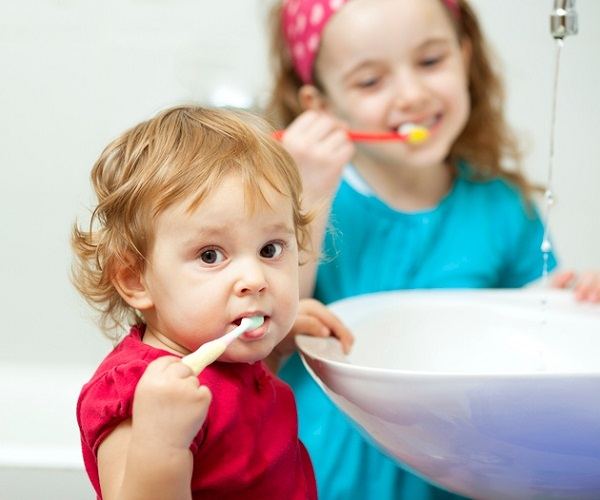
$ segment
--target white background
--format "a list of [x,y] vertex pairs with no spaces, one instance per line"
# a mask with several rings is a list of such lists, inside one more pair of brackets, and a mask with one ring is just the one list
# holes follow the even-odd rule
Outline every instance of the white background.
[[[68,276],[71,258],[67,237],[76,217],[84,218],[90,201],[89,170],[104,146],[116,135],[165,106],[191,100],[208,102],[214,89],[227,87],[257,100],[264,96],[268,81],[264,28],[265,0],[0,0],[0,226],[2,230],[0,249],[0,361],[94,365],[110,347],[93,324],[89,310],[72,289]],[[557,201],[552,212],[551,227],[563,267],[580,270],[600,267],[600,224],[598,220],[600,176],[600,1],[578,0],[580,34],[566,38],[561,60],[555,152],[554,189]],[[532,178],[545,183],[548,168],[551,106],[555,45],[549,33],[549,18],[553,0],[473,0],[486,32],[504,64],[507,79],[509,118],[530,144],[525,168]]]

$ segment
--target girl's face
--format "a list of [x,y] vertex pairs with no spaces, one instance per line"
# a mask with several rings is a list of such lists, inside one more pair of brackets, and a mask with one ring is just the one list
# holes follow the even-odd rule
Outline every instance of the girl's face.
[[459,42],[449,14],[440,0],[352,0],[342,7],[330,20],[324,31],[315,70],[324,88],[323,105],[326,110],[346,121],[351,128],[361,130],[397,130],[399,126],[408,122],[422,125],[431,131],[429,140],[418,145],[398,144],[382,146],[359,144],[358,155],[381,155],[378,161],[397,160],[400,153],[404,162],[425,163],[439,163],[445,159],[451,146],[465,126],[470,110],[467,75],[469,58],[469,47]]
[[269,205],[259,200],[251,213],[248,209],[240,177],[233,175],[224,179],[194,211],[188,212],[186,202],[172,206],[158,216],[155,243],[140,281],[147,294],[148,304],[143,311],[147,324],[144,342],[185,355],[207,341],[215,339],[234,329],[243,317],[258,315],[265,316],[265,323],[257,329],[244,334],[230,345],[219,360],[234,362],[252,362],[265,358],[290,330],[297,311],[298,299],[298,252],[291,200],[276,192],[273,188],[265,186],[264,191]]

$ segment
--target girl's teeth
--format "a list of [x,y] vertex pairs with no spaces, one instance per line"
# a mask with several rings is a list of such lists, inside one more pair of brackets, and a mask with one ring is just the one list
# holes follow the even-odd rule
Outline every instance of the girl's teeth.
[[417,128],[424,128],[424,127],[418,124],[410,122],[407,122],[398,127],[398,133],[402,135],[405,135],[409,133],[413,130]]
[[436,117],[433,117],[421,123],[412,122],[408,122],[404,123],[398,127],[397,132],[402,135],[405,135],[409,133],[414,130],[421,130],[425,129],[428,130],[436,123],[437,119]]
[[429,138],[429,129],[422,125],[410,122],[408,122],[398,127],[398,133],[402,136],[404,136],[405,140],[410,144],[419,144],[425,141]]

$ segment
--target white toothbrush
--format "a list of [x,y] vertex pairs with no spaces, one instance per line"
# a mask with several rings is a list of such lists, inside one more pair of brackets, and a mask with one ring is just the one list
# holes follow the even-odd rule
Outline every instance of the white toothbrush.
[[205,368],[223,354],[229,344],[230,344],[243,333],[249,330],[258,328],[264,321],[264,316],[247,317],[242,319],[240,325],[230,332],[221,337],[201,345],[197,350],[182,358],[182,362],[191,368],[196,376]]

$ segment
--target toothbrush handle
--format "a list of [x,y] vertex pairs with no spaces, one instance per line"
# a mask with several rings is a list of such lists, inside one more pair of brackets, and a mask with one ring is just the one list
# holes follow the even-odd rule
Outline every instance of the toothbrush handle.
[[182,358],[181,361],[192,369],[193,373],[197,376],[205,368],[223,354],[228,344],[221,339],[216,339],[200,346],[197,350]]
[[264,317],[260,316],[252,316],[254,317],[242,319],[239,325],[233,330],[221,337],[208,342],[202,345],[195,351],[183,357],[181,361],[192,369],[196,376],[205,368],[223,354],[228,346],[237,338],[246,331],[251,328],[256,328],[264,322]]
[[409,136],[401,134],[397,132],[370,132],[348,131],[347,134],[350,139],[355,142],[372,142],[395,141],[406,141]]
[[[347,133],[349,139],[354,142],[371,142],[394,141],[404,141],[408,140],[408,136],[395,132],[362,132],[349,130]],[[279,141],[281,141],[286,130],[277,130],[272,133],[272,137]]]

